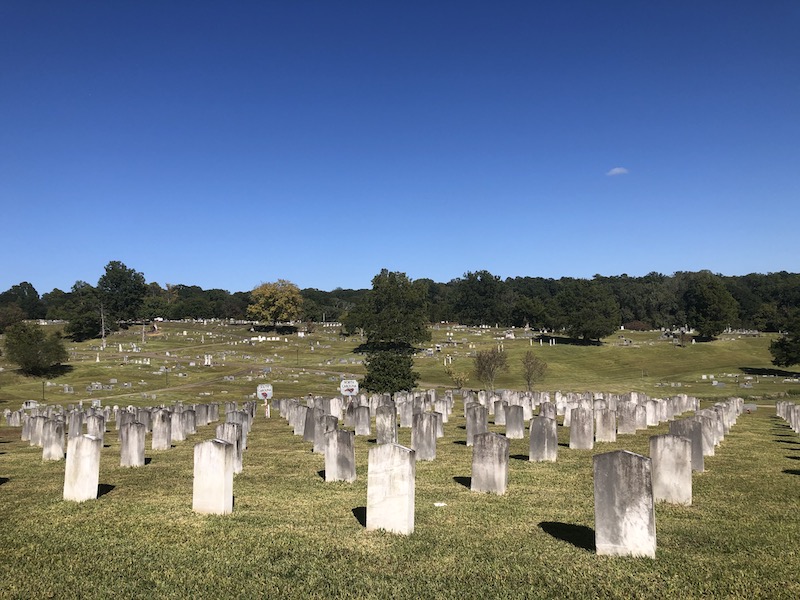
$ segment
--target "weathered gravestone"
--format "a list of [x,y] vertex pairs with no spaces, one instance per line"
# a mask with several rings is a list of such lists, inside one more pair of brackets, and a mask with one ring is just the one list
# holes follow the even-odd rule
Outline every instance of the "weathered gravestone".
[[525,435],[525,431],[524,410],[523,406],[517,405],[509,405],[504,408],[505,414],[506,438],[511,439],[524,439]]
[[505,494],[508,482],[508,469],[510,441],[506,437],[489,432],[474,435],[471,482],[471,491],[486,492],[501,495]]
[[242,428],[240,423],[225,422],[217,425],[215,430],[216,438],[230,443],[234,449],[233,453],[234,457],[233,473],[238,474],[242,472],[243,468]]
[[416,460],[423,461],[430,461],[436,459],[436,421],[432,413],[417,413],[413,415],[412,424],[411,447],[415,452]]
[[704,472],[703,440],[702,423],[689,418],[670,422],[669,427],[670,434],[687,438],[691,443],[691,466],[693,471],[698,472]]
[[172,416],[169,411],[163,409],[152,412],[152,423],[151,450],[166,450],[170,449],[172,440],[171,435],[171,424]]
[[662,501],[673,504],[692,505],[692,472],[691,457],[692,443],[688,438],[668,434],[650,437],[650,456],[652,463],[652,483],[654,502]]
[[616,411],[605,409],[597,409],[594,411],[595,421],[595,442],[615,442],[617,437],[616,422]]
[[488,410],[483,406],[479,404],[471,404],[466,409],[466,446],[473,446],[474,436],[483,433],[488,432]]
[[315,425],[315,434],[313,450],[314,453],[324,454],[327,442],[326,439],[326,435],[328,432],[336,430],[338,427],[338,419],[335,415],[323,414]]
[[570,431],[570,438],[569,445],[570,449],[593,449],[594,443],[594,433],[593,428],[594,422],[592,409],[584,408],[575,408],[571,410]]
[[627,451],[621,450],[593,456],[595,520],[595,540],[597,555],[623,555],[655,557],[656,542],[655,518],[651,474],[651,459]]
[[192,511],[203,514],[216,514],[220,515],[232,513],[233,505],[234,446],[226,441],[218,439],[213,439],[196,444],[194,448],[194,463],[193,496]]
[[369,449],[368,466],[367,499],[367,530],[385,530],[389,532],[407,535],[414,532],[415,497],[415,450],[395,444],[384,444]]
[[326,433],[325,462],[325,482],[339,481],[352,482],[356,480],[354,432],[346,430],[335,429]]
[[121,426],[119,434],[120,444],[120,466],[125,467],[139,467],[145,465],[145,447],[146,429],[144,424],[137,422],[128,422]]
[[558,445],[557,430],[557,422],[555,418],[551,418],[539,416],[532,419],[530,425],[529,458],[529,462],[556,462],[557,458]]
[[59,461],[64,459],[64,423],[58,420],[48,419],[44,425],[43,436],[43,461]]
[[89,435],[70,438],[67,447],[63,496],[64,500],[80,502],[96,498],[98,493],[100,458],[103,442],[101,438]]

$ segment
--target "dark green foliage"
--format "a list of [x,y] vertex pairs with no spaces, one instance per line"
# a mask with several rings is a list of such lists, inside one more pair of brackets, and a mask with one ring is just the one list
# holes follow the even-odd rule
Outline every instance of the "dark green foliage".
[[0,334],[2,334],[8,327],[25,319],[25,312],[15,303],[11,303],[6,305],[0,305]]
[[100,301],[106,314],[106,318],[116,321],[134,320],[140,318],[140,309],[148,290],[143,274],[132,269],[118,261],[111,261],[105,267],[105,271],[98,281],[97,288]]
[[717,335],[736,322],[738,315],[738,306],[735,300],[720,278],[707,271],[703,271],[691,275],[688,281],[686,290],[683,297],[688,323],[691,327],[695,328],[702,337],[712,338]]
[[365,391],[379,393],[393,393],[399,391],[410,391],[415,387],[420,374],[412,370],[413,364],[413,357],[408,354],[389,351],[377,351],[367,355],[366,363],[367,373],[359,386]]
[[7,359],[19,365],[22,372],[29,375],[44,375],[55,366],[65,362],[68,358],[68,353],[58,332],[51,332],[48,336],[39,324],[23,321],[10,326],[5,332],[5,346]]
[[0,294],[0,308],[15,305],[22,311],[24,319],[35,319],[44,318],[45,314],[45,310],[40,300],[39,294],[33,286],[27,282],[23,282],[13,286],[8,290]]
[[458,279],[451,283],[453,289],[452,296],[454,320],[465,325],[481,325],[510,324],[516,303],[516,293],[498,277],[484,270],[476,272],[467,272],[462,279]]
[[362,383],[363,388],[370,391],[393,392],[413,389],[419,376],[412,371],[413,345],[431,338],[427,325],[427,286],[412,282],[404,273],[383,271],[372,279],[373,288],[349,314],[346,323],[348,327],[362,330],[367,337],[367,374]]
[[555,310],[560,313],[560,325],[566,329],[570,336],[586,340],[598,340],[613,333],[620,326],[620,311],[615,299],[606,286],[597,281],[575,280],[563,288],[554,300],[556,306]]
[[[101,306],[99,296],[96,289],[86,282],[77,281],[73,286],[64,308],[64,312],[69,322],[65,328],[65,333],[75,341],[82,341],[102,336],[103,320],[101,314]],[[115,328],[116,324],[109,319],[105,319],[106,332]]]
[[773,341],[770,345],[770,352],[773,357],[773,364],[784,367],[800,364],[800,310],[794,312],[786,332],[782,338]]

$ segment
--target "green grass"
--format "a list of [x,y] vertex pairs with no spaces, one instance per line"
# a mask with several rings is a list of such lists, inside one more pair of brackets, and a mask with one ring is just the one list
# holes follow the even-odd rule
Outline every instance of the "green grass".
[[[471,450],[459,443],[466,438],[460,400],[433,462],[417,464],[415,533],[408,537],[366,531],[357,518],[366,504],[367,452],[372,443],[357,437],[357,482],[326,484],[319,474],[325,463],[278,417],[256,420],[244,458],[244,471],[234,480],[235,508],[231,516],[201,516],[191,512],[193,444],[213,436],[213,424],[168,451],[145,453],[151,462],[139,469],[120,469],[117,434],[109,427],[99,477],[105,493],[96,500],[78,504],[62,501],[64,463],[42,463],[40,450],[20,441],[20,429],[0,426],[0,598],[422,597],[427,598],[503,597],[516,598],[800,598],[800,438],[774,416],[774,398],[800,386],[783,383],[781,377],[762,377],[748,390],[737,388],[733,374],[746,375],[739,368],[769,369],[768,338],[728,339],[678,349],[658,340],[658,334],[625,334],[636,342],[633,347],[617,346],[613,337],[603,347],[532,346],[551,367],[538,389],[625,391],[639,390],[654,396],[687,393],[711,400],[732,395],[754,397],[762,408],[742,417],[695,480],[692,507],[656,506],[657,559],[599,557],[584,546],[593,526],[592,454],[622,448],[648,455],[649,436],[667,432],[666,424],[584,452],[561,447],[557,464],[527,463],[527,440],[512,440],[508,494],[502,497],[474,494],[458,481],[470,476]],[[139,331],[113,335],[98,364],[93,343],[72,345],[74,370],[45,386],[45,401],[64,405],[101,397],[104,404],[154,404],[140,394],[157,394],[156,403],[244,400],[260,382],[272,382],[278,397],[337,394],[339,376],[364,373],[352,349],[359,340],[340,338],[335,330],[319,328],[310,338],[243,346],[241,342],[252,335],[242,326],[165,324],[160,335],[149,337],[142,353],[118,352],[118,343],[141,342]],[[454,339],[468,341],[416,362],[425,385],[447,386],[441,358],[450,352],[457,367],[469,368],[469,352],[495,344],[496,331],[456,330]],[[5,363],[0,378],[0,408],[16,408],[26,399],[42,399],[42,381],[19,376]],[[497,382],[499,387],[523,387],[516,363],[530,346],[528,340],[506,340],[512,370]],[[92,381],[107,383],[112,376],[120,382],[113,391],[87,393],[83,388]],[[191,359],[201,365],[204,352],[216,355],[215,367],[187,366]],[[718,389],[699,375],[712,374],[729,385]],[[446,340],[444,328],[435,330],[433,344]],[[64,382],[75,386],[74,396],[59,391]],[[400,430],[400,443],[410,444],[410,431]],[[170,366],[169,384],[158,366]],[[560,442],[568,442],[567,430],[559,427]],[[147,355],[151,366],[132,364]],[[274,369],[263,378],[261,368]],[[128,380],[133,390],[120,388]]]

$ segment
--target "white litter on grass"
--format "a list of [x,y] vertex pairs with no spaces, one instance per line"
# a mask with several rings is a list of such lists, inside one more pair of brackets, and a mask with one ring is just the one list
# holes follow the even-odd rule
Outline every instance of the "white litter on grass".
[[439,507],[443,507],[447,506],[447,504],[443,502],[436,502],[435,501],[434,506]]

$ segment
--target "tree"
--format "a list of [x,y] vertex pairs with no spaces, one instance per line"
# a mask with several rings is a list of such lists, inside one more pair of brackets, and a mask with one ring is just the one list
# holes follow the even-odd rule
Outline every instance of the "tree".
[[796,364],[800,364],[800,309],[794,312],[789,324],[786,333],[780,338],[771,342],[769,349],[773,357],[772,362],[777,366],[788,367]]
[[44,375],[55,366],[64,362],[68,359],[68,355],[58,331],[46,334],[42,327],[35,323],[23,321],[10,326],[6,331],[5,338],[5,347],[8,360],[19,365],[22,372],[29,375]]
[[98,279],[97,290],[99,299],[107,319],[117,322],[136,319],[141,316],[140,311],[143,301],[149,291],[143,274],[132,269],[118,261],[111,261],[105,267],[105,273]]
[[427,325],[427,287],[410,280],[404,273],[392,272],[384,269],[372,279],[372,288],[348,315],[345,323],[349,329],[361,329],[368,338],[364,347],[367,352],[367,374],[361,385],[366,391],[394,392],[413,389],[420,375],[412,371],[414,344],[431,339]]
[[493,392],[496,376],[501,372],[508,371],[508,362],[506,353],[498,348],[493,348],[489,350],[478,351],[474,358],[474,370],[476,378],[480,381]]
[[532,392],[533,384],[543,378],[546,372],[548,367],[547,363],[536,356],[533,351],[528,350],[522,359],[523,372],[523,376],[526,383],[527,391]]
[[445,372],[451,380],[456,388],[460,391],[469,380],[467,372],[461,371],[456,371],[452,365],[449,364],[444,367]]
[[690,276],[683,297],[688,322],[702,337],[713,338],[738,319],[738,307],[737,303],[720,278],[707,271],[701,271]]
[[598,340],[609,335],[615,331],[620,324],[620,313],[619,308],[612,294],[602,283],[596,281],[578,280],[570,280],[554,298],[554,311],[560,315],[559,321],[571,337],[587,340]]
[[6,305],[0,305],[0,334],[2,334],[8,327],[25,319],[25,312],[15,303],[11,303]]
[[106,326],[106,332],[110,331],[111,319],[103,319],[101,312],[101,304],[96,289],[86,282],[78,280],[73,285],[64,309],[69,322],[65,328],[65,333],[75,341],[81,341],[99,337],[104,334],[103,327]]
[[247,314],[253,318],[276,325],[280,322],[284,322],[297,320],[302,314],[303,299],[297,286],[288,280],[281,279],[271,283],[264,283],[252,290],[251,295],[251,303],[247,308]]
[[392,393],[403,390],[408,391],[414,389],[420,374],[412,370],[413,364],[413,357],[409,354],[398,353],[394,351],[385,350],[369,353],[366,362],[367,372],[361,383],[361,388],[366,391],[378,393]]

